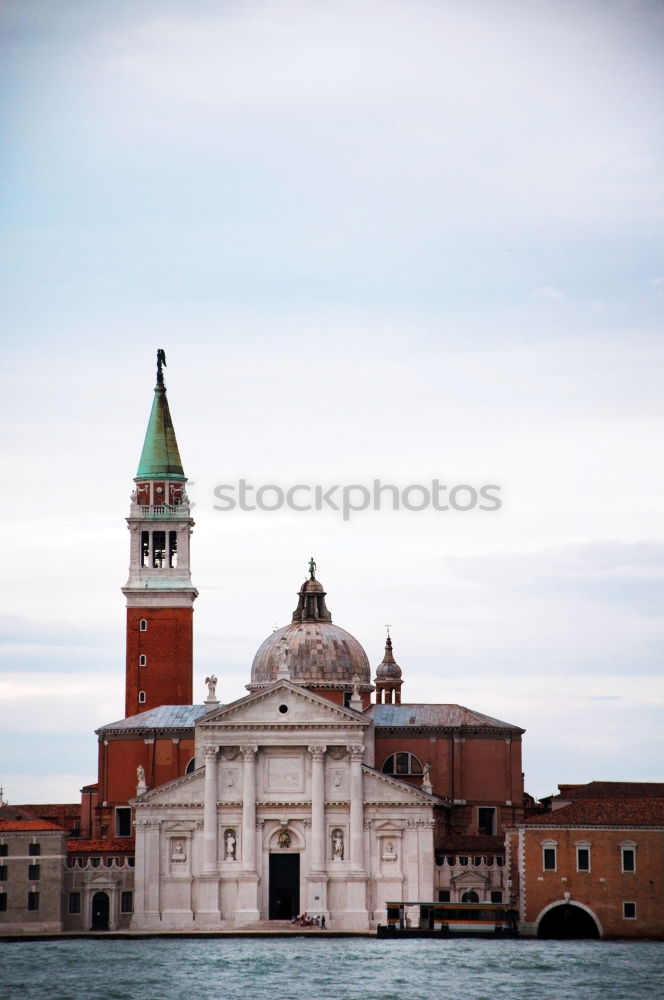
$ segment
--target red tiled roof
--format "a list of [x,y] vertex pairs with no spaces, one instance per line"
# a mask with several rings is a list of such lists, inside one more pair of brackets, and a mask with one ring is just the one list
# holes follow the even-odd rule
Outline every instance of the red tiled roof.
[[38,820],[0,820],[0,833],[7,832],[56,831],[64,833],[67,832],[63,828],[44,820]]
[[14,806],[14,808],[25,810],[37,815],[60,813],[61,812],[66,816],[78,817],[80,815],[81,807],[80,803],[55,803],[43,804],[39,803],[37,804],[22,804]]
[[609,825],[632,826],[664,825],[664,799],[650,798],[605,798],[593,799],[583,798],[552,812],[530,817],[525,821],[527,826]]
[[470,854],[493,854],[504,852],[504,840],[501,836],[471,835],[453,835],[442,837],[435,851],[443,854],[463,852]]
[[107,840],[80,840],[70,839],[67,843],[67,851],[71,854],[96,853],[125,853],[134,851],[134,842],[129,839]]
[[664,798],[664,783],[628,782],[594,781],[584,784],[559,784],[559,798],[576,800],[585,798],[598,799]]

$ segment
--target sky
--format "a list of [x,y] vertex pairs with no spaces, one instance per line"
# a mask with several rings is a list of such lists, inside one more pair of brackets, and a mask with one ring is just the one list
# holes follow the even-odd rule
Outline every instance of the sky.
[[[9,802],[77,801],[80,787],[96,778],[96,727],[123,717],[124,599],[129,547],[125,519],[152,398],[157,347],[164,348],[172,413],[197,522],[192,542],[195,613],[195,701],[205,698],[204,676],[219,676],[218,696],[226,703],[245,694],[253,654],[274,627],[288,622],[313,554],[334,621],[357,636],[375,667],[382,660],[386,623],[405,678],[403,700],[462,704],[524,728],[525,789],[541,798],[562,782],[664,780],[663,594],[663,5],[648,0],[5,0],[0,10],[2,362],[0,373],[4,533],[0,609],[0,783]],[[484,510],[216,510],[215,487],[494,485],[500,507]]]

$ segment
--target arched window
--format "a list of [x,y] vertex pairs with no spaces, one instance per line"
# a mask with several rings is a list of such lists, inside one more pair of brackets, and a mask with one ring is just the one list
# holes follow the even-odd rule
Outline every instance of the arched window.
[[146,695],[145,691],[140,691],[138,696],[138,700],[139,704],[144,704],[146,701]]
[[139,666],[143,667],[147,665],[147,658],[145,654],[141,654],[140,656],[139,654]]
[[389,755],[382,766],[382,772],[386,774],[393,774],[398,776],[405,775],[423,775],[423,769],[419,760],[415,755],[408,752],[399,752]]
[[141,619],[139,623],[139,630],[143,632],[147,631],[148,624],[146,619]]
[[192,773],[195,769],[195,757],[192,757],[188,763],[185,769],[185,774]]
[[479,903],[479,896],[477,892],[473,890],[469,890],[464,892],[461,899],[461,903]]

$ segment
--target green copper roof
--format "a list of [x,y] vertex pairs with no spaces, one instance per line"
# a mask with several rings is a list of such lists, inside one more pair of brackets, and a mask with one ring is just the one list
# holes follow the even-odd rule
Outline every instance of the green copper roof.
[[158,383],[155,388],[155,394],[137,473],[135,479],[156,478],[185,479],[164,385]]

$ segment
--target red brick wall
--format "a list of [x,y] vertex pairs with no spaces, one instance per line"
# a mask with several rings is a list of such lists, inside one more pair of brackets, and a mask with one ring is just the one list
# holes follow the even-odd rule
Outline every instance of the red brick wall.
[[[131,716],[162,705],[188,705],[192,703],[193,637],[193,608],[127,608],[127,648],[125,717]],[[147,631],[142,632],[139,627],[141,618],[147,621]],[[139,666],[139,658],[143,654],[147,659],[147,666]],[[145,691],[146,703],[139,703],[139,691]]]
[[[525,880],[521,877],[521,892],[525,887],[526,921],[535,922],[543,909],[550,904],[564,899],[564,892],[570,892],[570,902],[579,902],[590,908],[600,921],[605,938],[642,937],[664,938],[664,830],[655,830],[551,828],[533,827],[525,833]],[[621,873],[620,841],[636,842],[636,872]],[[542,840],[557,841],[557,871],[543,871]],[[576,872],[576,844],[579,840],[591,843],[590,872]],[[637,919],[623,919],[623,902],[636,902]]]

